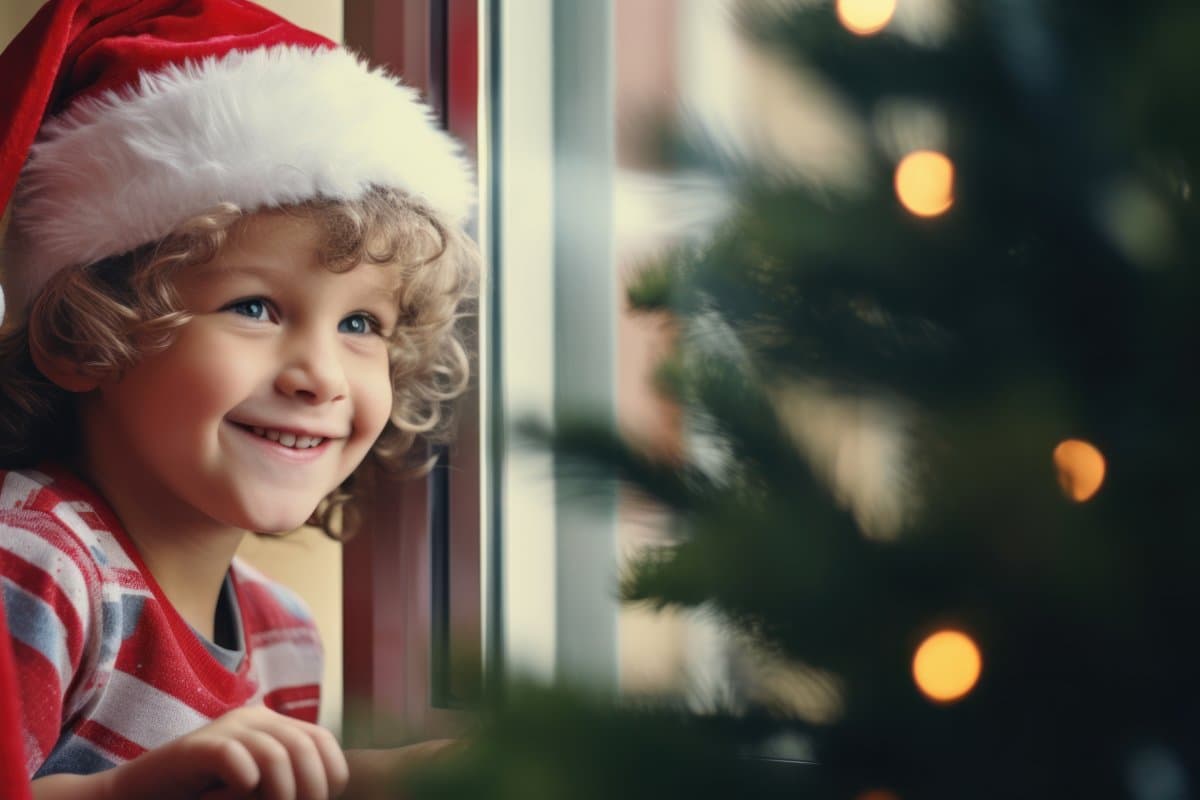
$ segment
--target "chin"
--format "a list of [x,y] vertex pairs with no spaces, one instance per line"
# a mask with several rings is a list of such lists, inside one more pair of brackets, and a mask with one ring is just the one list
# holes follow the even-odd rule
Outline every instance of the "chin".
[[260,534],[279,534],[288,533],[306,524],[326,494],[312,489],[301,491],[282,491],[276,487],[264,487],[244,484],[236,487],[224,498],[222,513],[213,516],[229,525]]
[[229,520],[229,523],[245,530],[264,535],[277,535],[289,533],[306,524],[316,507],[303,513],[297,512],[295,508],[283,509],[278,509],[264,513],[264,509],[259,508],[250,513],[238,514],[236,519]]
[[286,534],[306,525],[311,515],[311,512],[302,516],[291,514],[268,518],[259,518],[247,529],[263,535],[279,535]]

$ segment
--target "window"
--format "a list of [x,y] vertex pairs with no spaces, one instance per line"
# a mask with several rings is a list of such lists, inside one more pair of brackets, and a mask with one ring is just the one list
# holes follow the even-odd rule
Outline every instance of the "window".
[[[466,403],[459,438],[429,480],[389,486],[372,508],[371,534],[348,544],[345,555],[345,657],[347,708],[371,706],[376,734],[399,722],[414,736],[445,735],[460,725],[480,674],[583,680],[608,691],[669,693],[686,697],[701,708],[762,683],[739,667],[736,646],[704,615],[655,615],[618,606],[615,583],[622,555],[662,540],[658,524],[614,494],[582,501],[554,479],[553,457],[513,435],[518,422],[587,412],[666,450],[692,446],[680,411],[657,398],[648,384],[655,361],[670,345],[671,325],[624,313],[624,277],[664,245],[703,234],[727,207],[719,183],[703,175],[672,172],[656,161],[646,133],[658,121],[677,121],[681,110],[726,135],[749,138],[747,101],[751,65],[735,40],[730,3],[725,0],[644,3],[639,0],[590,0],[586,3],[484,0],[378,0],[346,4],[346,40],[424,90],[452,132],[476,147],[480,192],[477,235],[488,265],[478,316],[479,392]],[[805,702],[789,674],[774,681]]]
[[[371,504],[363,533],[345,545],[343,566],[344,678],[348,737],[387,739],[401,727],[406,737],[421,738],[450,735],[463,726],[462,709],[477,688],[480,661],[479,500],[479,394],[475,390],[461,401],[457,443],[439,452],[438,466],[428,478],[383,485]],[[375,63],[384,65],[421,91],[446,127],[467,146],[471,159],[476,138],[478,4],[460,0],[370,0],[345,3],[345,42]]]

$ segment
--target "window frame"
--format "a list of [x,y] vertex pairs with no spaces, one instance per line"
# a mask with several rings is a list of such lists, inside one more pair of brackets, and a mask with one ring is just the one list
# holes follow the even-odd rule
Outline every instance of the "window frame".
[[484,58],[481,171],[484,203],[480,231],[491,269],[491,286],[482,317],[486,417],[484,558],[485,666],[489,681],[517,677],[588,684],[598,691],[615,692],[618,684],[615,494],[590,492],[588,504],[562,490],[551,453],[514,433],[525,420],[553,423],[582,413],[615,425],[615,349],[618,296],[613,259],[613,21],[611,0],[565,3],[552,0],[486,1],[482,21]]
[[[345,736],[352,745],[393,744],[396,738],[417,739],[454,735],[471,722],[463,709],[469,701],[480,660],[479,392],[473,388],[459,403],[455,444],[438,450],[438,466],[427,478],[408,480],[383,478],[364,508],[363,531],[345,544],[343,555],[343,645]],[[472,0],[344,0],[345,43],[375,64],[382,65],[420,91],[442,124],[465,145],[467,158],[475,158],[478,81],[478,3]]]
[[584,504],[559,489],[553,455],[514,432],[527,419],[549,422],[584,412],[615,425],[617,284],[613,262],[613,17],[611,0],[575,4],[541,0],[404,0],[345,0],[346,43],[423,91],[450,130],[476,152],[480,195],[477,236],[486,264],[477,320],[477,391],[466,401],[456,442],[447,452],[448,464],[423,481],[385,482],[367,508],[365,532],[347,544],[344,559],[344,654],[347,733],[351,745],[383,743],[400,726],[408,739],[453,735],[469,723],[470,678],[457,684],[460,664],[480,661],[489,682],[517,677],[581,682],[614,694],[618,685],[615,492]]

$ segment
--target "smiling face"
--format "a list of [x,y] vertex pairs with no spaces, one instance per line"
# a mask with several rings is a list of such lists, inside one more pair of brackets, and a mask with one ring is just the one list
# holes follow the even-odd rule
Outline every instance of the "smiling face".
[[81,407],[88,469],[107,496],[166,521],[204,523],[259,532],[288,531],[304,523],[322,498],[343,482],[364,458],[386,424],[392,403],[386,335],[397,323],[396,268],[363,263],[344,273],[333,273],[319,262],[320,228],[304,216],[261,214],[250,217],[210,263],[184,269],[175,282],[184,309],[192,315],[168,348],[141,360],[118,380],[107,382],[86,396]]

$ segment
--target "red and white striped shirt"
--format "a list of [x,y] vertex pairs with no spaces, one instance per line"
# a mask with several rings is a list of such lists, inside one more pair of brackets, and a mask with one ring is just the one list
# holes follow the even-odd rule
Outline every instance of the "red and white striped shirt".
[[289,716],[316,722],[323,651],[310,614],[296,595],[236,559],[229,571],[246,652],[235,669],[226,668],[168,601],[109,508],[93,489],[58,467],[0,472],[0,577],[21,695],[27,766],[31,778],[56,773],[92,774],[114,766],[199,728],[233,708],[260,703]]

